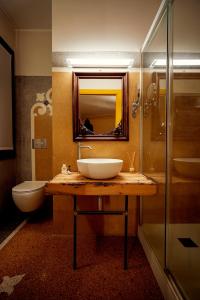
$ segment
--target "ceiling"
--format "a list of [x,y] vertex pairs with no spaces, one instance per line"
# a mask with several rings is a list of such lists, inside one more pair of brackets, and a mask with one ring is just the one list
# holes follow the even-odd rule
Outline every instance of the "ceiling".
[[53,51],[59,52],[68,51],[139,51],[160,4],[162,0],[69,0],[0,0],[0,7],[7,16],[16,29],[52,29]]
[[10,21],[16,29],[52,29],[52,0],[0,0],[0,8],[7,16]]
[[[137,52],[140,50],[147,33],[159,7],[161,0],[61,0],[0,0],[0,8],[7,16],[16,29],[52,29],[52,48],[53,52],[79,52],[102,51]],[[174,10],[176,17],[174,20],[174,47],[179,51],[194,52],[199,53],[200,41],[198,38],[200,25],[199,11],[200,7],[200,0],[181,0],[175,1]],[[154,47],[153,51],[162,51],[162,45],[166,50],[165,33],[165,25],[163,30],[159,30],[157,37],[158,42],[154,41],[153,45]],[[184,20],[188,20],[184,24]]]
[[147,33],[152,23],[162,0],[80,0],[52,0],[52,18],[53,22],[52,35],[52,46],[53,52],[78,51],[126,51],[137,52],[140,50]]
[[[57,0],[0,0],[0,8],[7,16],[16,29],[45,29],[52,30],[52,50],[56,55],[54,65],[57,66],[64,65],[66,58],[66,53],[90,53],[116,53],[125,55],[129,53],[134,54],[135,60],[137,60],[137,54],[140,50],[149,29],[161,3],[161,0]],[[200,0],[178,0],[174,2],[174,28],[174,51],[194,54],[199,53],[200,45],[199,33],[200,23],[199,13],[200,5]],[[166,21],[165,19],[154,37],[154,41],[146,51],[149,52],[161,52],[166,50]]]

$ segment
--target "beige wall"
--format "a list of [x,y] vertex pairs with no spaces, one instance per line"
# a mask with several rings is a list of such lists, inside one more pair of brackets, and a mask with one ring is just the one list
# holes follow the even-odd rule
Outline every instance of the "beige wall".
[[[72,72],[53,72],[53,122],[52,126],[53,130],[53,175],[60,173],[61,165],[65,163],[72,166],[72,171],[77,171],[76,163],[77,155],[77,145],[73,142],[72,129]],[[95,146],[95,150],[82,149],[82,157],[103,157],[120,158],[124,160],[123,171],[128,171],[129,167],[128,155],[127,152],[131,154],[136,150],[136,158],[135,167],[137,171],[139,167],[139,114],[135,120],[131,116],[130,111],[129,114],[130,140],[125,142],[99,141],[90,141],[85,144]],[[99,218],[81,216],[79,219],[79,230],[84,234],[93,232],[108,235],[119,235],[123,234],[123,218],[112,216],[103,216]],[[58,197],[54,197],[54,217],[55,231],[71,234],[72,232],[72,202],[70,197],[56,196]],[[134,201],[134,197],[129,197],[133,200],[130,203],[130,212],[129,227],[131,235],[136,233],[136,201]],[[129,73],[129,105],[135,97],[136,85],[139,80],[139,73]],[[123,201],[118,197],[112,197],[112,199],[106,198],[105,205],[107,209],[113,209],[122,207]],[[79,202],[79,206],[83,207],[87,204],[90,208],[96,205],[93,200]]]
[[51,76],[51,55],[52,51],[51,42],[52,44],[51,31],[49,30],[17,30],[16,33],[16,75],[29,76]]
[[14,49],[15,45],[15,37],[14,26],[7,17],[0,9],[0,36],[8,43],[10,47]]

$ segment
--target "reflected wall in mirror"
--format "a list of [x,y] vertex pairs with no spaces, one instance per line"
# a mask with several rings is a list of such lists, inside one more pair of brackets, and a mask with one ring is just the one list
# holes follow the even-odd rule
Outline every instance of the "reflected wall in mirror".
[[74,141],[81,140],[128,140],[128,111],[127,88],[127,73],[87,73],[73,72],[73,135]]
[[[200,73],[173,73],[173,100],[172,102],[174,114],[173,119],[173,138],[179,140],[199,140],[200,132]],[[153,73],[152,81],[156,82],[156,104],[152,108],[152,140],[162,140],[165,133],[165,112],[164,105],[166,94],[166,78],[165,73]]]
[[13,157],[15,153],[14,150],[14,132],[13,128],[14,124],[13,125],[14,113],[13,108],[14,102],[13,104],[14,94],[14,53],[13,51],[4,40],[0,36],[0,158],[8,158]]

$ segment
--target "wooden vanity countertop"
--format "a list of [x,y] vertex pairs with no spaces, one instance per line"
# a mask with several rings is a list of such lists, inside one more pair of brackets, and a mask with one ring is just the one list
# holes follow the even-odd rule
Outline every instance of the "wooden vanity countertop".
[[45,189],[45,194],[61,195],[65,194],[74,195],[128,195],[143,196],[152,195],[156,194],[157,190],[157,184],[153,180],[148,178],[142,174],[138,173],[130,173],[122,172],[117,176],[111,179],[99,179],[101,180],[87,178],[81,175],[77,172],[73,172],[69,175],[61,174],[56,175],[53,179],[46,184]]

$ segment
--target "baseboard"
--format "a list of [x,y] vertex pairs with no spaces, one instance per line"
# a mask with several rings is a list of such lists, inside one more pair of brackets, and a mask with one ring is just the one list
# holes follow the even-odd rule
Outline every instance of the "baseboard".
[[22,227],[24,227],[28,220],[29,219],[26,219],[18,225],[4,241],[3,239],[3,241],[0,245],[0,249],[1,251],[11,239],[18,233],[21,228],[22,230]]
[[142,229],[139,225],[138,232],[138,236],[150,265],[158,284],[165,299],[166,300],[183,300],[182,296],[181,295],[176,287],[174,283],[171,282],[165,273],[159,262],[152,249],[145,237]]

